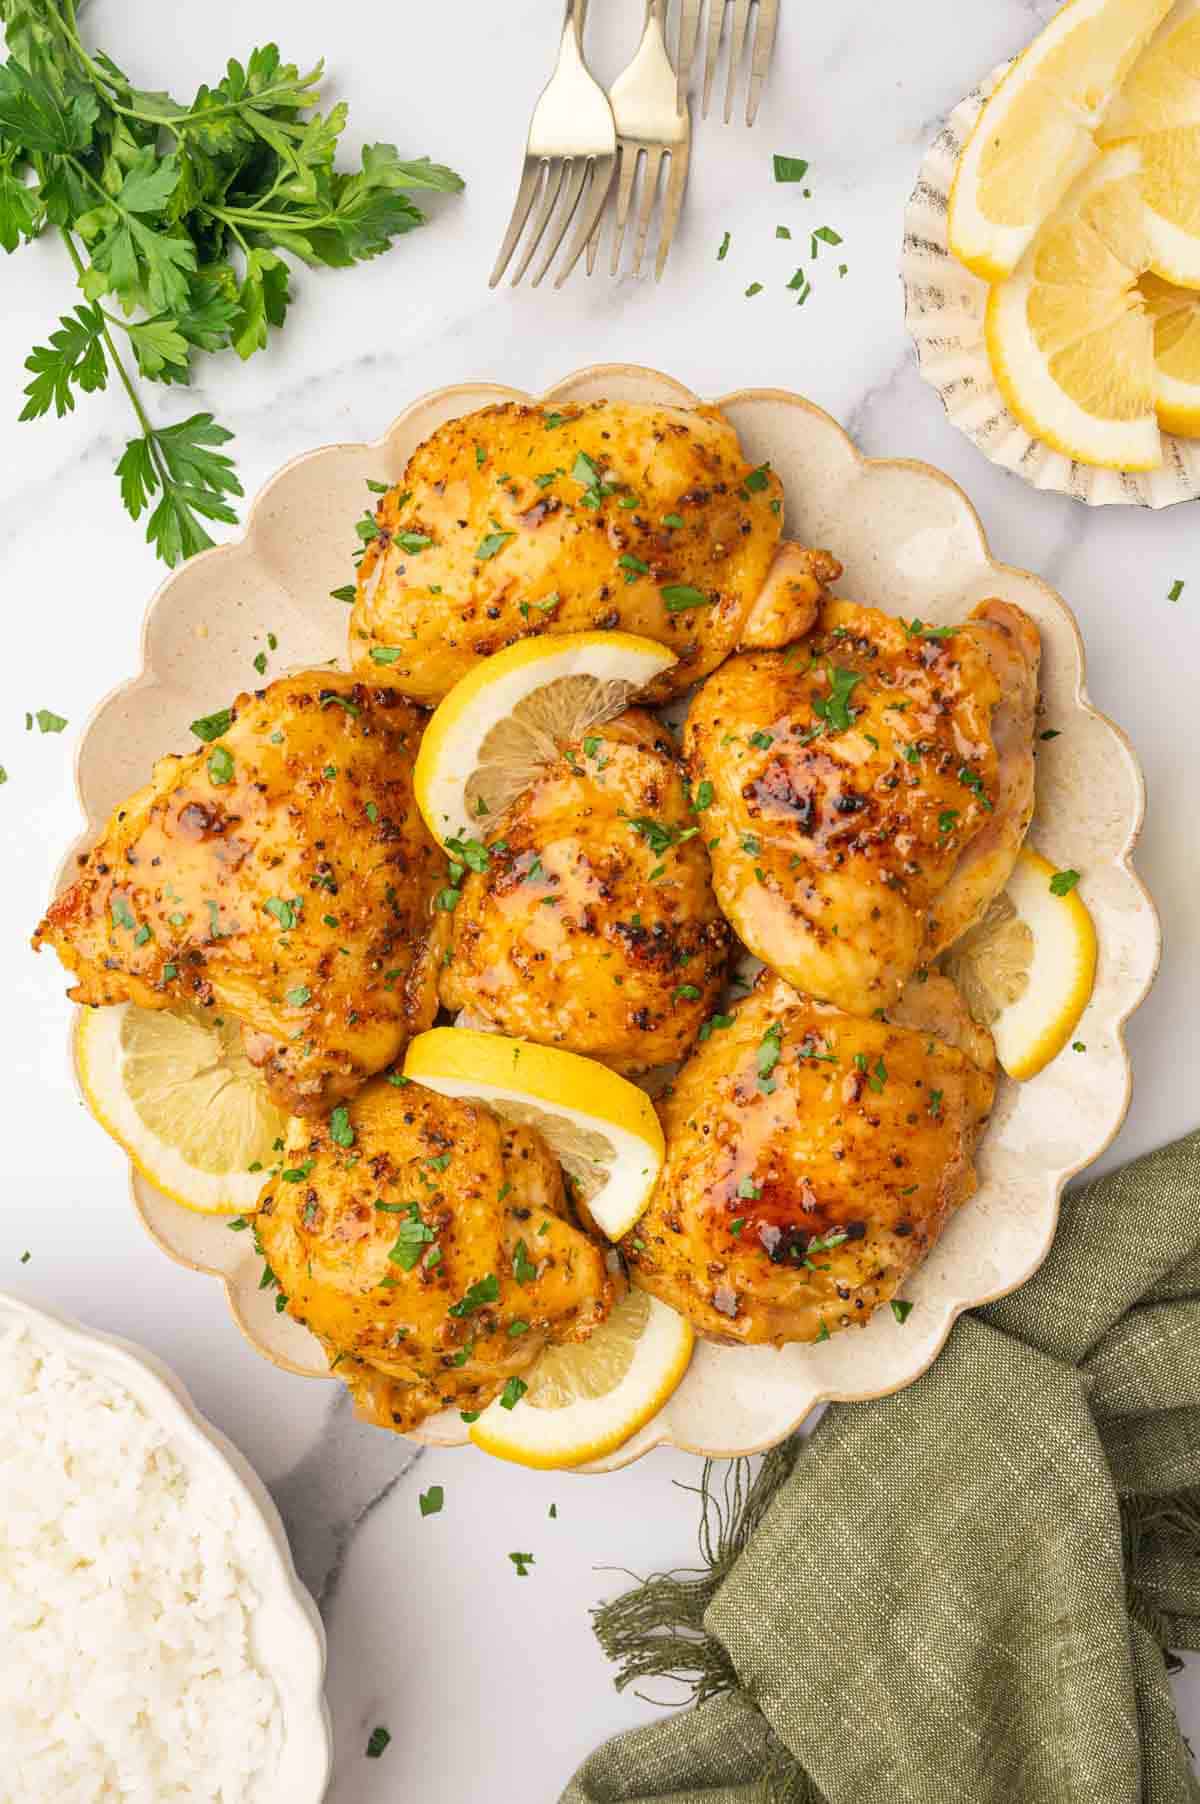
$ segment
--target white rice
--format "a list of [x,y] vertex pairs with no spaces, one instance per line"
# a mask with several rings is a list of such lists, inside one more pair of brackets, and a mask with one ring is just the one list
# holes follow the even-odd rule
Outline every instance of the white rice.
[[238,1558],[243,1507],[214,1461],[185,1465],[170,1433],[123,1385],[83,1367],[0,1315],[0,1804],[173,1804],[177,1801],[246,1804],[266,1797],[278,1763],[284,1721],[275,1684],[253,1662],[251,1621],[259,1599]]

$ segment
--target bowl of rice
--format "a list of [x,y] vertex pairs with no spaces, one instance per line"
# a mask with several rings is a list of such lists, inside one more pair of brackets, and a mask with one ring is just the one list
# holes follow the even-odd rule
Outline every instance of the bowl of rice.
[[330,1779],[331,1735],[323,1688],[326,1643],[316,1607],[296,1576],[283,1524],[263,1484],[237,1450],[201,1416],[174,1376],[148,1353],[0,1294],[0,1804],[295,1804],[320,1804]]

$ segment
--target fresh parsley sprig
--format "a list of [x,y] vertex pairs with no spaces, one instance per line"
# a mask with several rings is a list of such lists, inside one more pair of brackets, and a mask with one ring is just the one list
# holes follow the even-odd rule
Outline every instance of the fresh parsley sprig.
[[58,232],[73,263],[82,300],[28,356],[23,421],[73,411],[77,393],[96,393],[115,378],[127,393],[140,427],[116,465],[123,504],[135,521],[148,512],[146,539],[170,566],[212,544],[205,522],[236,523],[232,500],[243,492],[225,446],[232,434],[204,412],[167,426],[153,425],[133,376],[166,384],[188,383],[194,355],[232,348],[244,360],[263,348],[285,321],[291,298],[289,258],[338,269],[378,255],[426,219],[408,190],[458,191],[464,184],[454,171],[423,158],[405,162],[392,144],[366,145],[357,170],[337,170],[334,159],[347,116],[345,102],[319,112],[321,64],[304,74],[270,43],[229,64],[219,83],[201,86],[190,106],[136,86],[104,51],[88,51],[79,35],[75,0],[0,0],[9,59],[0,65],[0,246],[9,253],[47,232]]

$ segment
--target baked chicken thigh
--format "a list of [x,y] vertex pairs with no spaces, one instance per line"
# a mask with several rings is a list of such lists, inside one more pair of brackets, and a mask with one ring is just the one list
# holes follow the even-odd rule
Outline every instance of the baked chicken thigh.
[[389,680],[420,701],[437,701],[479,660],[528,635],[618,628],[662,642],[677,653],[679,662],[652,691],[655,700],[681,693],[740,645],[785,645],[808,627],[815,604],[841,567],[827,554],[781,545],[781,484],[768,467],[748,464],[733,429],[716,410],[601,402],[555,409],[507,402],[446,422],[413,453],[401,484],[383,497],[376,516],[377,532],[362,561],[349,635],[352,662],[368,673],[386,661]]
[[414,1083],[397,1087],[378,1077],[359,1094],[342,1122],[292,1122],[282,1172],[265,1186],[254,1221],[259,1244],[291,1315],[318,1336],[365,1419],[405,1433],[442,1407],[480,1409],[529,1366],[547,1343],[584,1340],[609,1312],[615,1293],[602,1250],[569,1221],[560,1168],[536,1130],[503,1124],[486,1107],[442,1096]]
[[766,971],[755,988],[686,1063],[662,1106],[668,1156],[647,1212],[621,1245],[634,1281],[689,1317],[702,1336],[729,1344],[823,1340],[844,1327],[864,1324],[926,1256],[952,1213],[975,1189],[973,1153],[992,1104],[996,1068],[989,1034],[971,1023],[950,980],[935,976],[907,991],[896,1020],[858,1019],[799,995]]
[[708,851],[687,798],[672,736],[647,713],[631,711],[568,746],[489,827],[486,847],[471,848],[477,869],[466,877],[453,919],[452,952],[441,974],[441,999],[467,1025],[484,1026],[602,1060],[621,1072],[634,1073],[682,1058],[719,998],[730,934],[712,893]]
[[326,669],[282,678],[201,724],[210,743],[196,753],[159,759],[151,782],[116,810],[73,884],[55,900],[34,937],[35,948],[49,943],[77,979],[71,998],[92,1006],[130,1001],[154,1009],[187,1003],[240,1020],[249,1057],[262,1067],[273,1098],[295,1114],[321,1114],[395,1059],[412,1033],[430,1025],[436,1011],[436,947],[432,898],[444,880],[445,861],[412,800],[412,765],[425,715],[396,691]]
[[730,659],[706,682],[690,708],[684,751],[694,795],[708,804],[702,816],[719,904],[748,948],[799,990],[862,1016],[893,1004],[911,975],[980,918],[1007,880],[1033,812],[1033,734],[1039,653],[1037,629],[1017,607],[985,601],[963,625],[934,629],[846,601],[826,600],[812,631],[787,652],[748,652]]

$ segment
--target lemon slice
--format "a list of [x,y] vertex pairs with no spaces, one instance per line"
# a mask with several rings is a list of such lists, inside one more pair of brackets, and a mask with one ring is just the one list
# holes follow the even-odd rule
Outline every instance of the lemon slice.
[[999,1061],[1010,1077],[1024,1082],[1037,1074],[1062,1050],[1075,1029],[1093,990],[1098,945],[1092,920],[1075,887],[1060,896],[1051,887],[1057,868],[1027,846],[1021,850],[1004,895],[997,898],[980,924],[963,937],[944,963],[961,990],[973,1017],[991,1028]]
[[1170,9],[1171,0],[1068,0],[1012,67],[986,103],[960,159],[950,197],[949,244],[955,256],[986,281],[997,282],[1013,272],[1037,231],[1097,155],[1094,133],[1129,71]]
[[986,318],[987,347],[996,379],[1009,406],[1033,436],[1066,455],[1093,466],[1137,470],[1159,467],[1163,456],[1155,409],[1154,334],[1137,280],[1150,263],[1140,191],[1140,153],[1130,145],[1107,149],[1037,236],[1015,274],[990,290]]
[[288,1116],[270,1099],[259,1071],[246,1059],[239,1025],[226,1018],[219,1027],[208,1016],[190,1008],[150,1011],[128,1003],[82,1011],[76,1030],[77,1066],[86,1101],[101,1125],[123,1146],[138,1170],[156,1188],[183,1205],[198,1211],[240,1213],[253,1210],[263,1186],[263,1169],[275,1162],[274,1144],[285,1134]]
[[565,1051],[486,1032],[456,1028],[436,1028],[416,1037],[407,1047],[404,1075],[443,1094],[485,1103],[504,1119],[532,1126],[539,1131],[571,1178],[596,1225],[614,1241],[626,1233],[643,1213],[665,1157],[664,1133],[651,1101],[640,1088],[595,1061]]
[[1139,284],[1146,308],[1153,324],[1154,339],[1156,411],[1161,429],[1188,438],[1200,438],[1200,293],[1175,286],[1152,274],[1144,275]]
[[519,1402],[507,1410],[498,1399],[484,1411],[469,1432],[473,1442],[487,1452],[535,1468],[571,1467],[601,1457],[620,1446],[657,1413],[682,1381],[693,1350],[694,1334],[686,1319],[646,1291],[630,1290],[586,1342],[548,1348],[527,1376],[528,1390]]
[[1097,134],[1102,144],[1200,123],[1200,0],[1178,0],[1131,70],[1119,94],[1115,98]]
[[429,829],[440,842],[478,829],[480,820],[497,813],[534,780],[540,768],[558,755],[558,745],[619,714],[659,675],[678,662],[674,653],[653,641],[621,632],[591,632],[524,639],[479,664],[458,682],[436,709],[423,737],[414,772],[415,796]]

